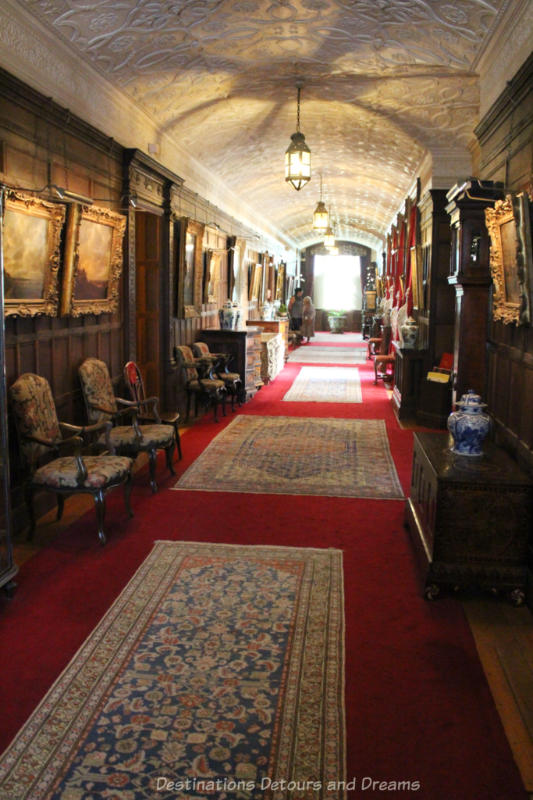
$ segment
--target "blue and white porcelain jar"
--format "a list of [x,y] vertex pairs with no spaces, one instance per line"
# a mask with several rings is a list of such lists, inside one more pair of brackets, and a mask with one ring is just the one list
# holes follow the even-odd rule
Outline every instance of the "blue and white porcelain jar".
[[483,454],[482,445],[490,429],[490,416],[483,411],[487,404],[481,402],[481,397],[470,389],[457,403],[458,410],[449,415],[447,423],[448,429],[455,441],[451,451],[459,455],[478,456]]

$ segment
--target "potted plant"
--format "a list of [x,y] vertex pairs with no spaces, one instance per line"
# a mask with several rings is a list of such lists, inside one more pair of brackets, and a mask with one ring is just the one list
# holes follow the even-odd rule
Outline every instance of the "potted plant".
[[346,311],[333,310],[328,312],[328,322],[332,333],[338,333],[340,334],[344,332],[346,321]]

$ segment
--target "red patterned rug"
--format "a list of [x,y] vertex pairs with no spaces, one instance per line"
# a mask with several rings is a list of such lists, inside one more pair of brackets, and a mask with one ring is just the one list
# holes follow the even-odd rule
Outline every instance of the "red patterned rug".
[[153,550],[26,723],[0,761],[0,795],[3,800],[29,800],[33,798],[89,798],[208,797],[261,799],[272,796],[345,798],[344,639],[342,552],[330,549],[247,546],[158,541]]
[[382,420],[358,420],[327,418],[240,415],[233,420],[207,447],[181,477],[174,488],[184,490],[331,496],[385,499],[403,499],[403,493],[390,451],[385,424]]

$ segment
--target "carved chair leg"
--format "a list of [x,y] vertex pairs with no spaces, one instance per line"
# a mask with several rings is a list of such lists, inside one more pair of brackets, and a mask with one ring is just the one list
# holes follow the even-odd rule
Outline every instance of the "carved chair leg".
[[155,477],[156,473],[157,452],[158,451],[154,448],[149,451],[149,464],[150,482],[152,493],[157,493],[158,489]]
[[106,542],[106,537],[104,531],[105,507],[105,498],[104,491],[100,489],[94,495],[94,502],[95,502],[99,541],[103,546]]
[[125,505],[129,518],[133,517],[133,512],[131,506],[130,501],[132,486],[132,475],[131,470],[124,484],[124,495]]
[[213,404],[214,414],[214,422],[218,422],[218,407],[219,399],[217,394],[216,393],[212,395],[211,400]]
[[173,458],[175,446],[175,442],[174,441],[165,449],[167,466],[172,475],[176,475],[175,471],[173,467]]
[[180,461],[182,458],[182,453],[180,436],[179,429],[177,421],[174,426],[175,430],[176,440],[177,449]]
[[226,401],[227,393],[225,388],[221,390],[222,402],[222,411],[224,418],[226,415]]
[[57,520],[61,520],[63,514],[65,498],[62,494],[57,494]]
[[187,403],[186,414],[186,418],[189,419],[190,411],[191,397],[191,393],[189,392],[187,392]]
[[33,487],[28,483],[26,483],[24,490],[25,499],[27,507],[29,519],[30,524],[28,534],[28,538],[29,540],[33,539],[34,534],[36,526],[35,514],[33,506]]

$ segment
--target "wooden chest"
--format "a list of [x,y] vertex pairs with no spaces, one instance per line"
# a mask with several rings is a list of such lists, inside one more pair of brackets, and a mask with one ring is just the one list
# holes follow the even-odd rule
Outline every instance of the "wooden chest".
[[453,588],[470,585],[510,592],[512,601],[521,605],[525,597],[527,546],[533,527],[533,481],[504,450],[488,443],[482,457],[458,456],[450,451],[448,433],[415,433],[410,496],[406,504],[406,521],[424,572],[426,598],[435,598],[443,587]]

